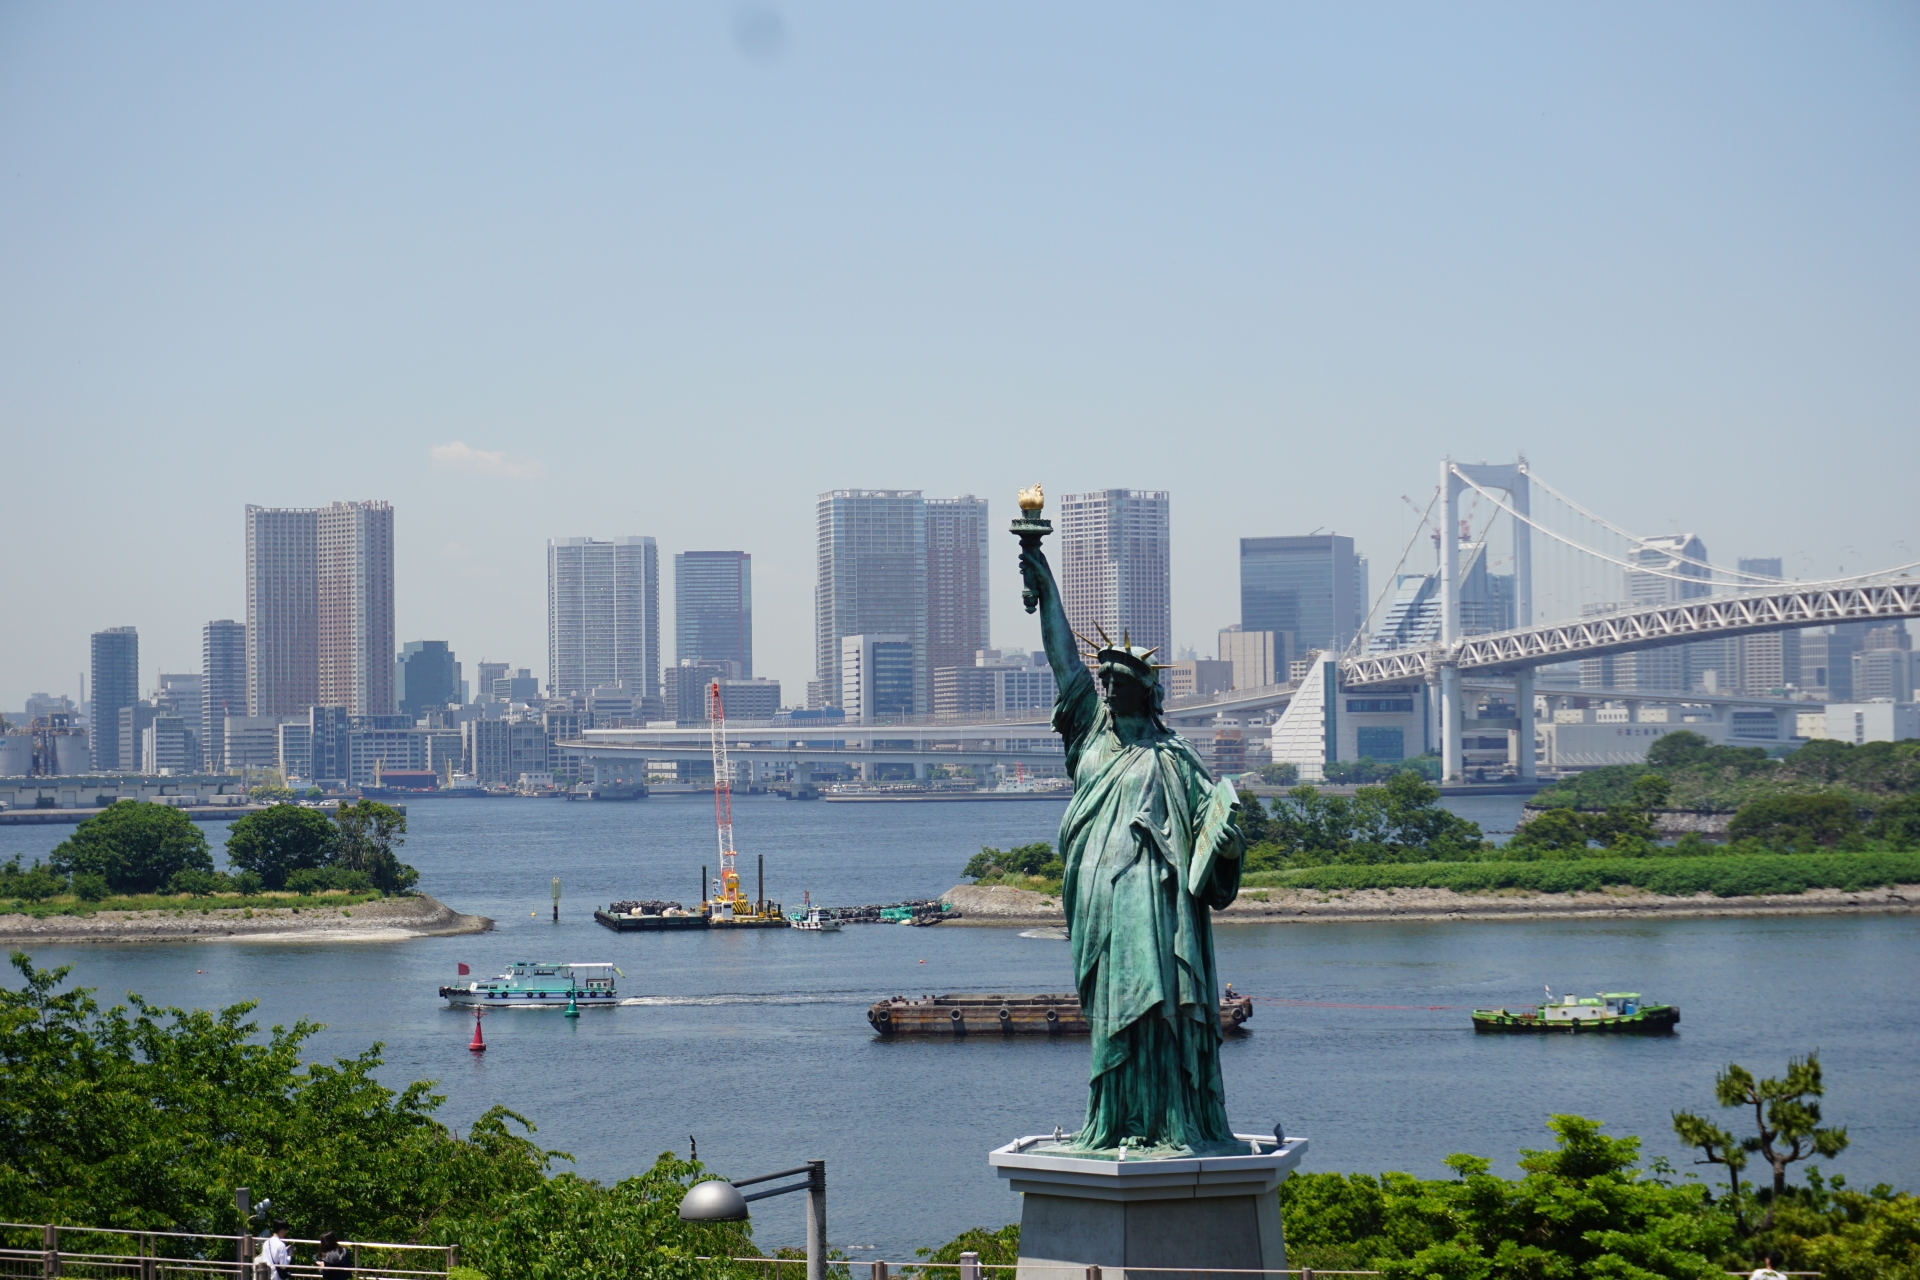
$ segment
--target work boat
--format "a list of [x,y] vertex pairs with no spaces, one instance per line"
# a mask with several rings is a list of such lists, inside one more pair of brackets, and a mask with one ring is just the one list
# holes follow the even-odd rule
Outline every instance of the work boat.
[[1520,1010],[1496,1009],[1475,1009],[1471,1015],[1476,1032],[1519,1034],[1598,1034],[1602,1033],[1656,1035],[1671,1034],[1681,1017],[1678,1007],[1645,1003],[1639,993],[1602,993],[1582,999],[1567,995],[1558,1004],[1551,1001]]
[[793,917],[789,922],[792,929],[813,932],[836,932],[841,930],[843,924],[837,919],[823,918],[821,909],[810,904],[810,890],[806,895],[806,904],[801,915]]
[[612,1007],[617,1001],[615,975],[625,976],[611,963],[569,963],[515,962],[502,974],[490,980],[475,980],[463,986],[441,986],[439,994],[457,1007],[523,1008]]

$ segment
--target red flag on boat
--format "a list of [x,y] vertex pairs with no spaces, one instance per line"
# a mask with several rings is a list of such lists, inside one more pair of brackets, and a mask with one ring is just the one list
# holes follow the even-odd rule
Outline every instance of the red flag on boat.
[[457,967],[458,976],[466,976],[470,975],[470,967],[465,963],[459,963]]

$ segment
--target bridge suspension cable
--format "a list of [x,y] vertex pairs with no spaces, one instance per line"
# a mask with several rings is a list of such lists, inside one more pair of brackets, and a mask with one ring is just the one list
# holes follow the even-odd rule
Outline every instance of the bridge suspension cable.
[[[1711,585],[1710,580],[1630,562],[1577,542],[1541,524],[1522,513],[1465,475],[1455,466],[1450,469],[1464,483],[1514,519],[1574,549],[1618,566],[1633,573],[1665,578],[1695,585]],[[1794,587],[1808,588],[1840,585],[1881,578],[1920,567],[1920,560],[1874,572],[1831,579],[1791,583]],[[1663,553],[1681,558],[1663,549]]]
[[1386,575],[1380,593],[1376,596],[1363,620],[1364,624],[1350,640],[1342,656],[1352,656],[1361,644],[1366,628],[1371,622],[1385,598],[1390,586],[1398,577],[1412,548],[1430,521],[1433,509],[1440,497],[1440,491],[1437,486],[1433,496],[1417,523],[1392,572]]
[[[1580,515],[1639,547],[1647,547],[1651,540],[1620,528],[1574,501],[1535,473],[1523,461],[1518,469],[1529,478],[1530,483],[1536,485]],[[1692,564],[1729,577],[1761,583],[1787,583],[1790,579],[1743,570],[1732,569],[1661,547],[1661,553],[1684,563]]]

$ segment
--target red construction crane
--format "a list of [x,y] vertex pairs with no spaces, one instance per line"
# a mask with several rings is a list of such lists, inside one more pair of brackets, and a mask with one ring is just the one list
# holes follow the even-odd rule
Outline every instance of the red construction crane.
[[724,709],[719,681],[714,679],[707,688],[708,711],[711,731],[714,789],[719,857],[719,877],[715,885],[711,908],[714,917],[722,920],[750,916],[754,913],[741,888],[737,871],[731,814],[731,772],[726,747],[724,721]]

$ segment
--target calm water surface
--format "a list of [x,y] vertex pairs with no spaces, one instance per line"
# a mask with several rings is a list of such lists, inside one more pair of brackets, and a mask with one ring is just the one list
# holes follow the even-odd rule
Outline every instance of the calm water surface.
[[[986,1168],[985,1151],[1018,1135],[1077,1125],[1085,1096],[1086,1042],[880,1042],[868,1032],[863,1009],[881,995],[963,989],[1070,990],[1066,943],[1005,928],[859,926],[838,934],[614,935],[591,922],[592,906],[618,896],[693,898],[702,862],[714,863],[711,805],[696,797],[626,804],[437,800],[413,804],[405,856],[422,871],[422,888],[461,910],[495,917],[494,934],[393,944],[201,944],[43,948],[38,964],[75,963],[75,979],[111,1002],[131,990],[168,1004],[206,1007],[257,999],[262,1024],[318,1019],[317,1056],[347,1055],[382,1040],[389,1084],[432,1077],[447,1098],[441,1117],[461,1128],[495,1102],[523,1112],[589,1176],[616,1180],[698,1136],[701,1159],[730,1176],[747,1176],[821,1157],[829,1163],[829,1233],[836,1246],[876,1245],[887,1258],[1018,1217],[1017,1201]],[[1818,1047],[1828,1075],[1828,1119],[1850,1126],[1854,1147],[1831,1166],[1857,1184],[1920,1185],[1919,928],[1903,916],[1764,920],[1232,926],[1218,930],[1222,975],[1260,1000],[1251,1031],[1224,1050],[1229,1112],[1238,1129],[1310,1135],[1309,1169],[1444,1174],[1444,1155],[1473,1151],[1510,1173],[1519,1148],[1548,1145],[1545,1117],[1566,1110],[1597,1118],[1683,1167],[1689,1158],[1670,1137],[1671,1110],[1711,1108],[1712,1071],[1729,1059],[1774,1074],[1789,1055]],[[752,797],[736,801],[736,831],[749,892],[755,854],[766,855],[768,896],[797,905],[805,888],[827,904],[937,896],[978,848],[1052,838],[1060,803],[832,805]],[[486,1019],[487,1055],[468,1054],[471,1018],[443,1008],[434,991],[463,960],[483,974],[532,958],[616,961],[626,974],[620,991],[643,1002],[566,1021],[547,1011],[504,1011]],[[1544,982],[1561,992],[1631,989],[1683,1006],[1681,1033],[1665,1040],[1475,1037],[1466,1017],[1472,1006],[1535,1000]],[[804,1238],[797,1197],[757,1205],[756,1232],[768,1247]],[[0,827],[0,857],[45,855],[71,827]],[[1486,797],[1467,815],[1491,829],[1509,825],[1519,801]],[[549,878],[564,884],[561,923],[550,922]]]

